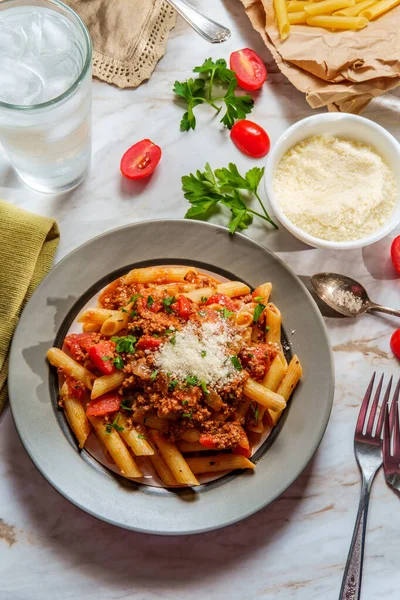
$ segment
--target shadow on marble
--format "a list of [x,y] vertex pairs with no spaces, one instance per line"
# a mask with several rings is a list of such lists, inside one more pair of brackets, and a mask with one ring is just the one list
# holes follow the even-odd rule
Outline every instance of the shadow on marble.
[[141,180],[130,180],[125,177],[121,175],[119,185],[119,190],[122,198],[136,199],[134,198],[139,195],[145,191],[151,181],[152,176],[147,177]]
[[367,270],[374,279],[383,281],[398,280],[400,281],[400,276],[394,269],[390,256],[390,251],[392,240],[389,236],[369,246],[364,247],[362,250],[362,259]]
[[169,585],[187,587],[188,582],[200,582],[207,587],[218,577],[225,576],[230,569],[244,568],[245,563],[261,552],[268,558],[268,545],[282,535],[296,517],[296,511],[300,509],[301,500],[310,496],[307,489],[313,475],[313,459],[302,474],[281,497],[265,509],[244,521],[221,530],[192,536],[167,537],[153,536],[127,531],[102,522],[81,511],[58,494],[45,480],[33,465],[18,439],[16,431],[13,425],[4,430],[6,450],[2,458],[7,466],[7,478],[13,494],[13,500],[26,515],[24,521],[29,523],[29,531],[19,532],[19,537],[36,546],[44,546],[65,564],[81,565],[87,577],[94,577],[98,586],[111,584],[119,589],[138,584],[142,587],[156,588],[163,587],[168,595]]

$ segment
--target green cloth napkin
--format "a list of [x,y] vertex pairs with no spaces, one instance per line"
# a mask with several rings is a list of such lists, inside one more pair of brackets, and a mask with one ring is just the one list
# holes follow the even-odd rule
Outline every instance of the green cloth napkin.
[[13,334],[23,307],[41,280],[50,270],[59,241],[59,230],[55,221],[50,218],[38,216],[20,209],[0,199],[0,414],[4,407],[7,397],[7,375],[9,350]]

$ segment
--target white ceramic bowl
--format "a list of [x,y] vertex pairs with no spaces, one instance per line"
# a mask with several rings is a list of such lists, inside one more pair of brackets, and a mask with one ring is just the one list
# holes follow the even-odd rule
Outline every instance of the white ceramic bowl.
[[[400,145],[397,141],[387,130],[368,119],[354,115],[342,113],[327,113],[309,117],[299,121],[284,132],[278,139],[268,157],[266,169],[265,184],[266,192],[273,211],[280,223],[296,237],[311,246],[332,249],[352,249],[367,246],[381,239],[391,232],[400,221]],[[326,134],[339,136],[365,143],[374,147],[377,151],[387,162],[393,171],[397,185],[397,197],[395,206],[389,219],[382,227],[365,237],[352,241],[328,241],[312,236],[292,223],[283,212],[273,189],[273,181],[274,175],[280,161],[289,149],[299,142],[310,136]]]

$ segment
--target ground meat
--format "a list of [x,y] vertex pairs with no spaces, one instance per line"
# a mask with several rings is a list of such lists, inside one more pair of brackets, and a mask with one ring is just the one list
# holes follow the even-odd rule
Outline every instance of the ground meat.
[[276,347],[270,344],[264,343],[260,343],[247,346],[240,351],[239,357],[244,367],[245,366],[251,377],[258,380],[263,378],[270,367],[270,364],[277,352]]
[[221,386],[217,386],[216,388],[219,394],[223,397],[228,397],[229,403],[235,406],[237,405],[237,403],[243,399],[243,386],[249,375],[246,370],[241,370],[243,371],[238,372],[235,377]]
[[223,423],[216,421],[208,421],[204,427],[204,431],[210,434],[215,449],[222,450],[234,448],[239,445],[243,437],[243,433],[239,424],[233,422]]
[[131,330],[138,328],[146,335],[150,335],[154,333],[159,334],[164,333],[166,329],[171,329],[173,326],[176,330],[181,328],[181,324],[177,316],[161,313],[153,313],[144,309],[138,318],[135,318],[129,326]]
[[100,296],[99,299],[100,306],[110,309],[116,310],[127,305],[131,297],[136,293],[141,293],[143,286],[135,284],[133,285],[127,285],[124,280],[124,278],[119,278],[108,286]]

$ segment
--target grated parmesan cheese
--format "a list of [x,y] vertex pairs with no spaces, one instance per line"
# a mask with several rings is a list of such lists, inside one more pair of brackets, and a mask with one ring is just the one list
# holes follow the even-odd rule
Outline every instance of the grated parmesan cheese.
[[287,217],[301,229],[317,238],[334,241],[347,241],[360,239],[380,228],[388,219],[394,206],[396,197],[396,182],[392,171],[389,166],[378,154],[373,147],[362,143],[333,136],[312,136],[298,143],[285,154],[278,166],[273,183],[277,199]]
[[352,292],[347,290],[335,289],[331,295],[332,300],[340,306],[345,308],[351,312],[358,312],[362,308],[363,304],[363,300],[359,297],[355,296]]
[[167,342],[154,354],[154,365],[165,372],[170,372],[174,378],[184,380],[188,376],[196,376],[199,380],[213,386],[222,385],[227,379],[231,380],[238,373],[229,358],[234,352],[229,350],[228,344],[237,344],[241,339],[230,326],[228,320],[221,319],[216,322],[205,322],[198,328],[193,323],[189,323],[180,331],[176,332],[174,344]]

